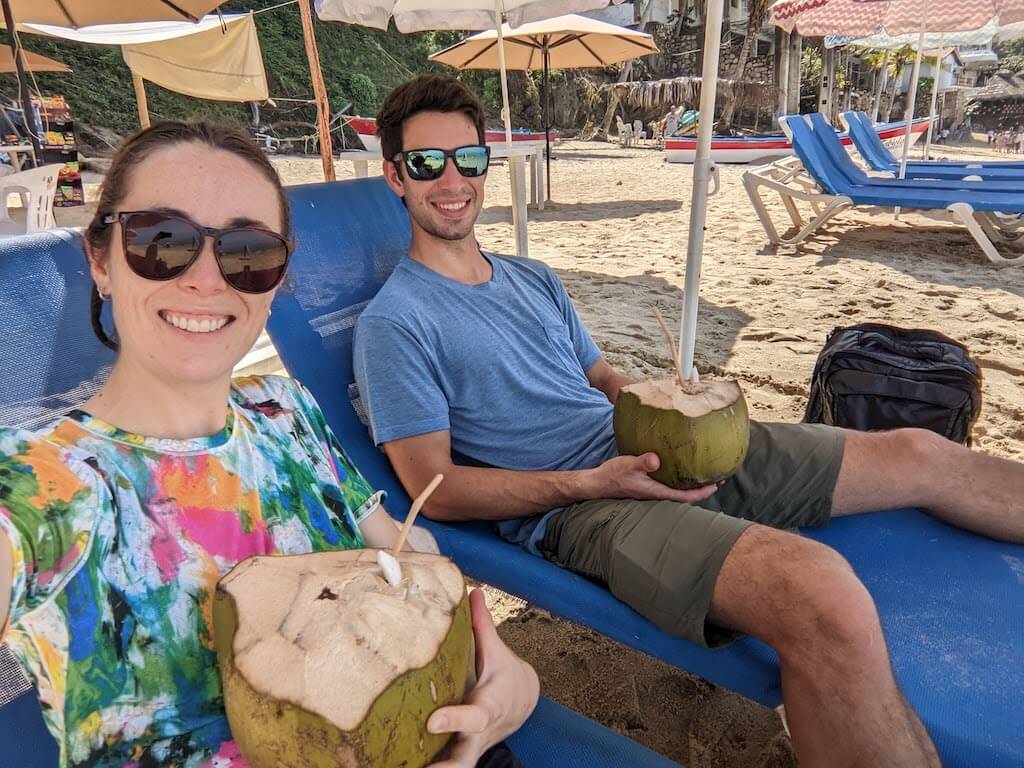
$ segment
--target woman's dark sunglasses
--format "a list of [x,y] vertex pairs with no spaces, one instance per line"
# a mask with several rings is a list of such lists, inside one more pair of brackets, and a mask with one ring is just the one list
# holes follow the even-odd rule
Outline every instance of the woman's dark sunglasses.
[[161,281],[172,280],[185,272],[197,260],[207,236],[213,237],[213,249],[220,272],[227,283],[238,291],[255,294],[267,292],[276,287],[284,277],[292,247],[290,242],[277,233],[257,227],[241,226],[218,229],[201,226],[182,216],[158,211],[135,211],[108,215],[102,220],[108,224],[117,222],[121,224],[123,248],[128,265],[134,273],[145,279]]
[[427,181],[438,179],[443,175],[447,158],[451,158],[458,172],[465,177],[478,177],[486,173],[489,167],[490,147],[483,145],[469,145],[450,150],[429,148],[403,151],[396,155],[395,163],[401,158],[411,179]]

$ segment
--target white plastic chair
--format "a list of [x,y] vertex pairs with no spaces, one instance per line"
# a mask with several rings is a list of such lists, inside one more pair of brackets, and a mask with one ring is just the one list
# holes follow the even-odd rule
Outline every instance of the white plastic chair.
[[[41,231],[56,226],[52,208],[58,184],[58,175],[62,166],[57,163],[0,177],[0,236],[11,236]],[[25,214],[24,223],[11,220],[7,197],[12,194],[20,195]]]
[[631,146],[633,137],[633,131],[631,126],[623,122],[622,117],[616,114],[615,118],[622,146],[627,147]]
[[633,138],[643,139],[647,139],[647,133],[641,120],[638,119],[633,122],[632,134]]

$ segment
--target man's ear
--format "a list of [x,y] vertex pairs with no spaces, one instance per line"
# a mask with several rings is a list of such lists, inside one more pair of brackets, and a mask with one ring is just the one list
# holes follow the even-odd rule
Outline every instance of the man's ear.
[[404,181],[403,174],[399,171],[397,163],[389,160],[384,160],[382,164],[382,169],[385,180],[391,189],[400,197],[404,199]]

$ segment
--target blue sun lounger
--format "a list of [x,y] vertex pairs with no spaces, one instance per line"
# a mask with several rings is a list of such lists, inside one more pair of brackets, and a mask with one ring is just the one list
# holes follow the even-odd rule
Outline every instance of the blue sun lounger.
[[[994,542],[951,528],[915,510],[900,510],[841,519],[807,535],[838,549],[850,562],[875,598],[891,649],[896,675],[936,742],[947,766],[1021,767],[1024,750],[1024,612],[1024,547]],[[374,446],[358,414],[361,406],[351,366],[354,322],[407,250],[410,235],[407,213],[381,178],[289,188],[296,228],[297,248],[291,270],[293,286],[278,293],[268,329],[288,370],[313,391],[343,445],[374,485],[389,491],[389,511],[402,518],[410,503],[383,453]],[[471,576],[522,597],[530,602],[772,707],[781,702],[777,658],[768,647],[750,638],[711,652],[664,633],[609,594],[606,589],[502,541],[484,524],[443,524],[426,521],[442,547]]]
[[[823,149],[821,142],[829,140],[827,136],[815,137],[808,116],[794,115],[781,118],[800,164],[770,164],[745,172],[742,179],[748,195],[771,242],[789,244],[799,243],[811,235],[838,213],[852,206],[913,209],[922,214],[963,225],[989,260],[996,264],[1024,263],[1022,256],[1005,256],[996,249],[994,242],[1011,242],[1017,239],[1024,224],[1024,185],[1020,192],[993,190],[984,182],[968,189],[960,188],[968,182],[955,182],[948,188],[936,186],[937,182],[897,180],[878,180],[852,181],[835,155]],[[760,195],[764,188],[778,193],[796,230],[796,234],[784,236],[777,230]],[[814,217],[806,221],[797,209],[796,201],[808,202],[814,210]],[[851,164],[846,156],[842,162]]]
[[[105,380],[115,357],[92,336],[89,319],[89,279],[79,237],[68,231],[54,231],[0,241],[0,326],[5,330],[0,345],[0,425],[36,427],[82,404]],[[537,709],[520,731],[507,740],[526,768],[600,768],[604,767],[673,768],[674,762],[542,696]],[[0,767],[5,768],[57,768],[58,748],[43,722],[35,689],[31,687],[7,647],[0,643]],[[305,248],[317,243],[313,230],[299,233]],[[318,246],[334,254],[337,243],[322,240]],[[322,287],[326,292],[338,287],[329,280]],[[345,278],[341,264],[333,276]],[[403,509],[394,500],[393,509]]]
[[[845,148],[837,138],[834,128],[822,114],[815,112],[804,116],[811,129],[811,133],[820,149],[834,165],[838,173],[852,184],[873,187],[916,190],[925,189],[960,190],[1008,193],[1018,195],[1024,192],[1024,167],[1017,171],[1017,180],[1008,180],[1004,178],[981,177],[964,170],[954,171],[952,176],[925,177],[918,175],[901,179],[888,176],[871,176],[855,164]],[[787,126],[791,125],[791,119],[787,119]]]
[[[961,178],[965,175],[975,175],[985,179],[1024,180],[1024,161],[969,161],[963,162],[931,160],[908,160],[905,178],[941,178],[952,179]],[[869,117],[862,111],[842,112],[841,117],[859,154],[872,170],[890,173],[898,177],[900,162],[880,139]]]

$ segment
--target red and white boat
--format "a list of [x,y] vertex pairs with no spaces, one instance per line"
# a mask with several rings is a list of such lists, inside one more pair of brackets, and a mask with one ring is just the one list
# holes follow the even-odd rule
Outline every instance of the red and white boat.
[[[354,117],[346,121],[357,134],[367,150],[379,151],[380,148],[375,118]],[[545,136],[542,131],[512,130],[512,142],[545,142]],[[505,132],[501,130],[486,130],[485,135],[486,144],[505,144]],[[557,133],[552,129],[549,133],[549,139],[552,144],[556,141]]]
[[[793,154],[792,145],[783,133],[740,136],[712,136],[711,159],[718,163],[748,163],[761,160],[765,161]],[[673,163],[692,163],[696,152],[697,136],[671,136],[664,140],[666,160]],[[905,125],[902,121],[875,125],[879,138],[894,152],[902,147]],[[928,118],[920,118],[913,121],[910,136],[911,145],[927,131]],[[838,135],[843,145],[852,145],[850,137],[845,132]]]

